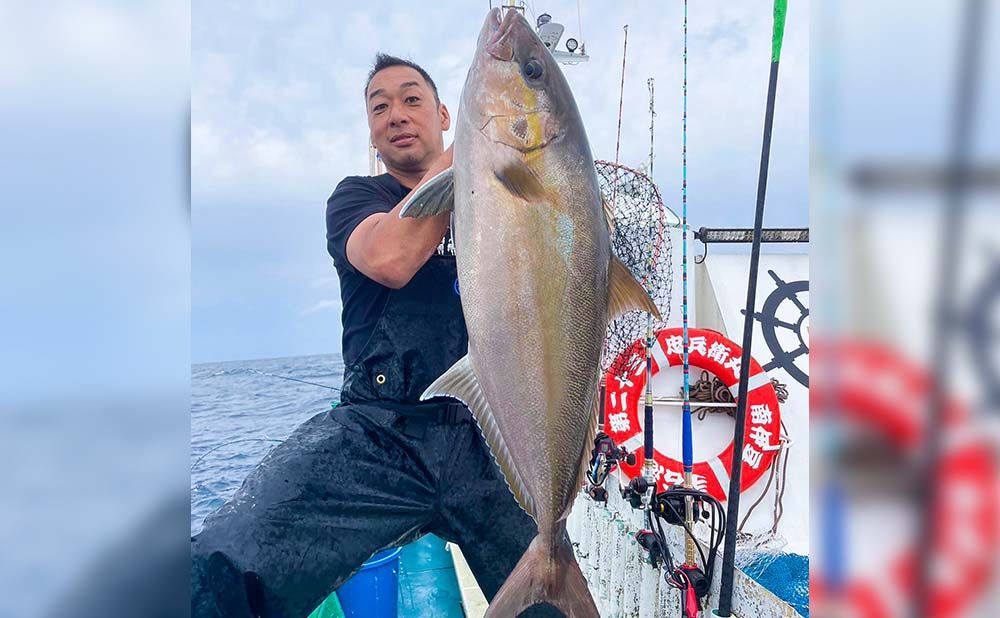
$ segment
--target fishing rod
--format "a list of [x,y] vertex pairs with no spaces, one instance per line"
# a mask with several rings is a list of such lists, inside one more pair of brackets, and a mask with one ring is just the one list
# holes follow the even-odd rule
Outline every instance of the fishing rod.
[[[647,551],[647,563],[663,571],[665,581],[680,592],[681,618],[696,618],[701,610],[701,601],[707,596],[714,573],[717,555],[726,527],[726,511],[719,500],[693,487],[693,434],[691,427],[687,280],[686,159],[686,98],[687,6],[685,2],[685,50],[682,197],[685,209],[682,229],[685,235],[683,308],[684,316],[683,357],[685,368],[684,410],[687,416],[683,438],[685,457],[685,474],[683,483],[658,493],[657,483],[662,470],[654,458],[653,435],[652,351],[656,341],[652,317],[647,315],[643,352],[645,385],[643,433],[643,464],[639,475],[622,488],[621,495],[634,509],[643,511],[645,527],[635,535],[636,542]],[[607,502],[608,496],[603,485],[610,472],[623,462],[631,466],[636,464],[636,453],[632,453],[601,431],[596,437],[588,471],[589,495],[596,501]],[[685,560],[679,564],[674,562],[663,523],[684,528]],[[650,77],[647,81],[649,93],[650,130],[649,175],[653,173],[655,136],[655,81]],[[710,531],[707,545],[703,547],[694,534],[694,526],[703,520],[709,524]],[[605,412],[603,405],[598,408],[602,431]],[[622,93],[624,89],[625,60],[623,56]],[[601,397],[606,396],[606,383],[602,382]],[[652,270],[655,258],[652,254],[648,266]],[[627,28],[624,48],[627,52]],[[621,100],[619,118],[619,133],[621,118]],[[616,161],[618,153],[620,142],[616,146]]]
[[[249,442],[260,442],[279,443],[284,440],[265,438],[242,438],[229,440],[216,445],[204,452],[199,457],[191,466],[191,471],[194,471],[209,454],[219,449],[233,444]],[[318,387],[334,391],[339,391],[340,389],[326,385],[290,377],[262,371],[253,368],[245,367],[240,369],[244,372],[295,382]]]
[[[695,489],[693,482],[693,434],[690,395],[688,267],[687,176],[687,78],[688,52],[688,4],[685,0],[683,22],[682,141],[682,217],[681,221],[682,243],[682,356],[683,378],[682,417],[682,450],[683,480],[681,487],[668,487],[665,491],[656,493],[654,477],[651,481],[653,496],[646,509],[647,528],[636,535],[637,542],[648,551],[650,564],[657,568],[662,561],[667,583],[680,591],[681,618],[697,618],[701,608],[701,600],[707,596],[713,578],[717,553],[723,538],[722,531],[726,529],[726,511],[719,501],[705,492]],[[684,528],[684,563],[674,565],[661,521]],[[708,520],[710,531],[707,555],[693,533],[694,525],[702,519]],[[646,427],[648,442],[651,442],[652,424],[651,414],[652,402],[650,369],[647,364],[647,404]],[[649,79],[651,124],[650,175],[653,163],[652,148],[653,121],[655,117],[653,79]],[[647,360],[654,341],[651,318],[647,323]],[[633,481],[631,488],[633,495],[646,483]]]
[[[607,478],[620,462],[626,462],[630,465],[634,465],[636,460],[635,454],[630,452],[623,446],[618,446],[611,437],[604,432],[606,410],[605,403],[607,388],[605,372],[601,371],[599,383],[598,426],[587,474],[589,485],[587,490],[590,497],[596,501],[607,503],[608,495],[604,485]],[[623,105],[625,72],[627,55],[628,24],[623,26],[624,37],[619,104],[617,120],[615,159],[615,177],[613,181],[611,203],[612,207],[617,206],[617,196],[620,168],[619,164],[621,129]]]
[[281,375],[265,372],[251,368],[244,368],[245,372],[258,374],[263,376],[301,383],[326,389],[339,392],[340,389],[326,385]]
[[742,350],[733,446],[733,458],[730,471],[730,484],[728,492],[727,519],[718,608],[713,611],[713,615],[725,618],[731,617],[735,561],[735,549],[738,517],[739,511],[744,432],[750,369],[754,313],[763,219],[779,63],[788,0],[774,0],[773,15],[772,51],[759,172],[755,217],[743,333]]
[[[656,343],[651,314],[647,313],[646,320],[646,340],[645,344],[646,362],[646,382],[644,408],[644,460],[643,475],[652,486],[654,493],[658,474],[658,467],[653,457],[653,444],[654,440],[653,429],[652,359],[652,346]],[[646,82],[649,90],[650,133],[649,178],[653,179],[653,157],[655,111],[654,104],[654,80],[650,77]],[[649,265],[651,271],[654,257],[651,251],[649,258]],[[653,222],[651,217],[649,226],[653,226]]]
[[192,464],[191,469],[192,473],[208,455],[222,448],[233,444],[251,442],[281,443],[284,440],[268,438],[242,438],[229,440],[212,447],[200,455],[198,459]]
[[[685,0],[683,22],[683,87],[682,128],[682,261],[682,356],[683,378],[682,431],[682,456],[684,488],[693,489],[693,441],[692,418],[690,403],[689,325],[688,298],[688,231],[687,208],[687,100],[688,36],[688,0]],[[685,557],[685,567],[696,567],[694,541],[686,538]],[[694,525],[693,510],[693,500],[689,496],[685,501],[685,527],[690,529]]]

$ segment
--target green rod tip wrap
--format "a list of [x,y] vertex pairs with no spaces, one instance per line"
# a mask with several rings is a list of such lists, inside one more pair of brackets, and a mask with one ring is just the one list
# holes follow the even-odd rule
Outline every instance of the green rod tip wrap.
[[772,46],[772,63],[778,62],[780,58],[781,48],[783,39],[786,11],[787,13],[787,0],[775,0],[774,5],[774,20]]

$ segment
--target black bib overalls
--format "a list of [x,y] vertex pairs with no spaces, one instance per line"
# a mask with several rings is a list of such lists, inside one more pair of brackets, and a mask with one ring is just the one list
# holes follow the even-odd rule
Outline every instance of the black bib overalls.
[[[492,598],[537,532],[533,520],[518,507],[465,407],[448,400],[422,405],[418,399],[425,388],[466,353],[467,339],[457,283],[454,257],[434,255],[407,286],[391,292],[383,312],[362,354],[347,365],[340,406],[309,419],[263,460],[230,501],[206,519],[203,531],[192,540],[192,616],[303,618],[379,549],[407,544],[429,531],[459,545],[487,599]],[[552,608],[533,608],[523,616],[559,616]]]

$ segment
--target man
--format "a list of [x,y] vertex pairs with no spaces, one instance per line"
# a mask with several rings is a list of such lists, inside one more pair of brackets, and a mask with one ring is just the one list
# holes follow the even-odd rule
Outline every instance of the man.
[[[340,406],[307,421],[257,467],[230,502],[206,519],[203,531],[192,540],[193,616],[304,618],[376,551],[409,543],[430,532],[459,545],[487,599],[492,598],[538,531],[532,519],[518,507],[467,409],[453,400],[418,401],[425,388],[468,351],[447,214],[421,219],[400,219],[397,214],[410,192],[451,165],[452,153],[442,146],[451,119],[430,76],[417,64],[379,53],[364,90],[371,139],[389,173],[374,177],[349,177],[338,185],[327,205],[328,250],[341,277],[344,377]],[[535,607],[522,616],[559,616],[553,608]]]

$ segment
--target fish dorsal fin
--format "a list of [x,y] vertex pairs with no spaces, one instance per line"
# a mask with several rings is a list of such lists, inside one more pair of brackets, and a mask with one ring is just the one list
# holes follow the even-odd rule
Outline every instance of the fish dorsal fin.
[[411,195],[402,208],[399,214],[399,218],[408,217],[418,218],[431,216],[450,211],[454,209],[454,181],[453,168],[449,167],[433,177],[421,186]]
[[527,201],[541,201],[546,199],[546,192],[542,181],[534,170],[519,157],[511,157],[504,160],[502,165],[498,166],[494,171],[496,178],[514,195]]
[[612,205],[603,194],[601,196],[604,215],[608,230],[610,234],[613,234],[615,230],[615,223],[613,206]]
[[513,463],[512,457],[498,426],[496,420],[474,373],[469,355],[466,355],[429,386],[421,396],[422,401],[439,396],[453,397],[460,400],[470,409],[476,419],[484,438],[500,468],[504,478],[521,508],[534,518],[535,512],[533,501],[522,478]]
[[616,256],[612,255],[610,261],[608,275],[609,298],[608,303],[608,317],[609,321],[631,310],[645,311],[651,314],[658,320],[662,319],[658,309],[645,290]]

